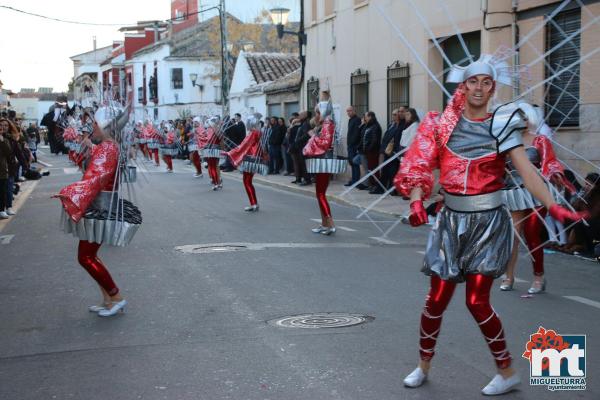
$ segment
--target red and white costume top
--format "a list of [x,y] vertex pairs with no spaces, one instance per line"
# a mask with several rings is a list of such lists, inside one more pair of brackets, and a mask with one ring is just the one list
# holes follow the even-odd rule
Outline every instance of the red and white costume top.
[[257,129],[253,129],[238,146],[226,153],[227,154],[236,168],[244,161],[244,156],[259,157],[263,161],[268,161],[268,152],[261,148],[261,132]]
[[332,119],[328,115],[323,122],[319,133],[312,136],[303,149],[303,155],[307,157],[320,157],[325,156],[328,151],[331,150],[335,134],[335,125]]
[[88,166],[81,180],[64,187],[59,193],[59,197],[63,205],[65,211],[73,221],[78,222],[101,191],[107,191],[112,192],[115,188],[114,186],[118,164],[119,154],[119,147],[114,141],[105,141],[92,148]]
[[505,137],[494,137],[490,130],[491,117],[481,121],[470,121],[464,117],[465,94],[458,88],[442,115],[436,112],[429,112],[419,127],[415,138],[405,155],[394,181],[397,190],[403,197],[408,197],[413,188],[420,187],[423,191],[424,198],[428,198],[431,194],[434,184],[433,169],[440,169],[439,183],[446,193],[459,196],[484,194],[498,191],[504,188],[505,153],[515,147],[522,145],[521,135],[504,132]]

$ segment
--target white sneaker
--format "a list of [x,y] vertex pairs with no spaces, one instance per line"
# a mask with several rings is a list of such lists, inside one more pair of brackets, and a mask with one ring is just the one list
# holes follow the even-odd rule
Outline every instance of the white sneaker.
[[505,379],[499,374],[495,375],[488,385],[482,389],[482,394],[491,396],[496,395],[507,393],[515,389],[521,382],[520,378],[516,372],[513,375]]
[[195,175],[194,173],[194,177],[197,178],[203,178],[203,174],[199,173],[201,174],[196,173]]
[[403,381],[404,385],[411,388],[415,388],[419,387],[426,381],[427,377],[427,376],[420,367],[418,367],[410,373]]
[[106,308],[98,311],[98,316],[103,317],[108,317],[113,316],[120,312],[124,312],[124,307],[126,306],[127,302],[127,301],[123,299],[119,302],[115,303],[114,302],[110,308]]
[[252,205],[244,208],[244,211],[249,212],[257,212],[259,210],[259,206],[257,205]]
[[10,216],[16,215],[16,212],[14,211],[10,208],[9,207],[6,211],[6,214]]
[[9,217],[9,215],[4,211],[0,211],[0,219],[8,219]]

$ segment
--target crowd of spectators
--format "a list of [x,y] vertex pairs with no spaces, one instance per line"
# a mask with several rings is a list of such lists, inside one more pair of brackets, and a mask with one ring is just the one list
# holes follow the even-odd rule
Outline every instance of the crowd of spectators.
[[[40,136],[35,124],[30,124],[26,129],[17,118],[14,111],[9,111],[0,115],[0,219],[6,219],[15,214],[13,207],[14,196],[18,195],[20,188],[19,183],[28,179],[39,179],[42,175],[33,164],[37,162],[37,146],[40,141]],[[44,172],[45,176],[50,172]]]

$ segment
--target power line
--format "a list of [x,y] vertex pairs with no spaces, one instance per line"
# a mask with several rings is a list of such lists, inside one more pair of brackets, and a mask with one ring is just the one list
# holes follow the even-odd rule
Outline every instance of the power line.
[[28,15],[33,16],[40,18],[54,21],[59,22],[74,24],[82,25],[103,26],[120,26],[133,25],[131,24],[103,23],[86,22],[67,20],[46,16],[39,14],[22,10],[9,6],[4,5],[0,5],[0,8],[8,9],[8,10]]

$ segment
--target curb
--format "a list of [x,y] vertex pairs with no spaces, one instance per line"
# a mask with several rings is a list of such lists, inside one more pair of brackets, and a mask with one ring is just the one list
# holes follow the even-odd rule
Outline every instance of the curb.
[[[290,184],[290,185],[273,181],[263,178],[259,175],[255,175],[254,182],[274,188],[280,189],[299,194],[311,196],[315,196],[314,185],[308,186],[312,189],[304,189],[295,185]],[[360,209],[360,206],[336,194],[327,194],[327,199],[330,201],[354,208]],[[374,207],[370,210],[378,213],[399,218],[403,216],[401,213],[396,213]],[[235,175],[239,175],[239,171],[229,172],[225,172],[221,171],[222,175],[241,181],[242,180]]]

